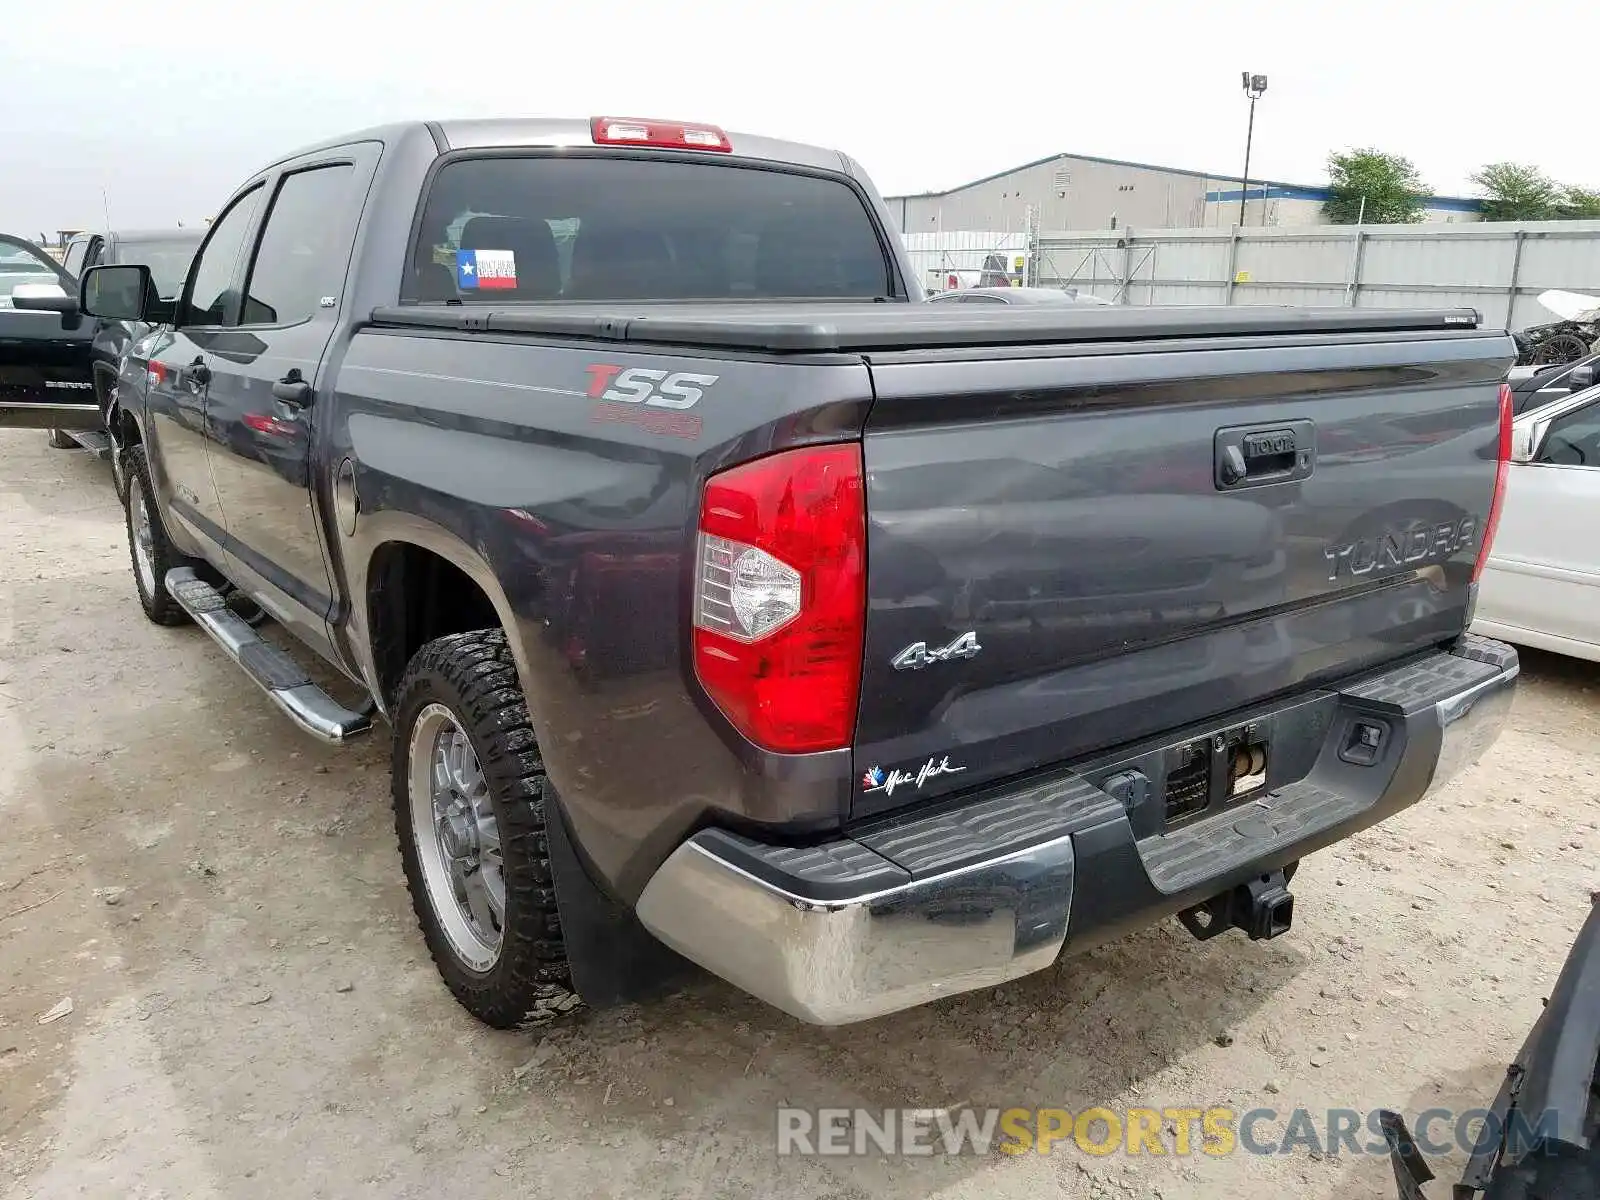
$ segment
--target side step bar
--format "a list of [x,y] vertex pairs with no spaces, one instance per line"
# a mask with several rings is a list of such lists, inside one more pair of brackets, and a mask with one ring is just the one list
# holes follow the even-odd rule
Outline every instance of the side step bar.
[[302,667],[281,649],[261,638],[253,627],[229,608],[223,595],[188,568],[175,568],[167,573],[164,586],[170,595],[299,728],[326,743],[339,744],[370,731],[375,707],[370,705],[360,713],[345,708],[314,683]]
[[93,454],[102,461],[108,461],[112,453],[112,443],[110,437],[103,431],[82,431],[66,430],[67,435],[73,439],[82,448]]

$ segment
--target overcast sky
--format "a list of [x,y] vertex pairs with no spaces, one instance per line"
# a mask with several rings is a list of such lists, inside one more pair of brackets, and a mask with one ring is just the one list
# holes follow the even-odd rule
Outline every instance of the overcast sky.
[[1321,183],[1329,150],[1367,144],[1412,157],[1435,192],[1468,193],[1468,175],[1484,163],[1508,159],[1536,164],[1563,181],[1600,187],[1600,155],[1583,131],[1593,114],[1594,40],[1600,21],[1587,0],[1341,0],[1124,0],[1118,4],[1043,0],[811,0],[801,3],[500,0],[209,0],[4,0],[5,36],[0,39],[0,230],[25,234],[103,224],[103,189],[113,224],[128,227],[200,220],[261,164],[304,143],[389,120],[459,116],[608,114],[673,117],[834,146],[855,154],[886,193],[940,189],[1063,150],[1236,175],[1241,165],[1247,108],[1238,76],[1246,68],[1269,75],[1269,90],[1258,106],[1252,176],[1301,183]]

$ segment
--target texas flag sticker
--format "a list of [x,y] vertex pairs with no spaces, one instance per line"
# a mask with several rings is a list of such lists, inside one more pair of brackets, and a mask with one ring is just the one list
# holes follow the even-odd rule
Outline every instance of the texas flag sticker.
[[515,289],[517,283],[514,251],[477,249],[479,250],[458,250],[456,257],[457,280],[458,286],[464,289]]

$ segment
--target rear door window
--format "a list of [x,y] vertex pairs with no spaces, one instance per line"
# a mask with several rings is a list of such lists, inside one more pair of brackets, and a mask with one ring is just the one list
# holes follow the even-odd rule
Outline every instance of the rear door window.
[[861,195],[841,180],[786,171],[663,159],[540,156],[463,159],[447,163],[437,174],[427,199],[402,298],[415,302],[602,301],[723,299],[874,299],[892,296],[891,266]]
[[352,190],[356,175],[353,164],[343,163],[297,171],[284,177],[268,214],[251,271],[240,322],[245,325],[289,325],[308,320],[318,312],[322,297],[332,296],[342,285],[348,253],[341,256],[340,249],[348,245],[346,228],[354,216]]

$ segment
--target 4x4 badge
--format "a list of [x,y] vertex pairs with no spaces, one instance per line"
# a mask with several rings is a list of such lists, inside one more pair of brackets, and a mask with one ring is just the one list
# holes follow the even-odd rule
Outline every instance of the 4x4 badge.
[[895,670],[917,670],[933,664],[955,659],[969,659],[975,657],[981,650],[975,631],[968,631],[943,647],[930,650],[925,642],[918,642],[908,646],[894,656],[891,663]]

